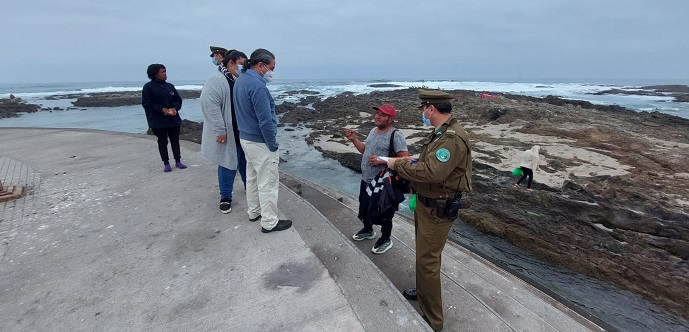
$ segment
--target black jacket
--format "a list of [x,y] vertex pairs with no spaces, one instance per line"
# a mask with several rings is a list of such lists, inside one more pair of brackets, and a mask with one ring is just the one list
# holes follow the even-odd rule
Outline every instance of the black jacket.
[[[177,127],[181,126],[182,121],[178,111],[182,108],[182,101],[181,97],[173,85],[164,81],[152,80],[144,85],[142,92],[142,106],[144,107],[149,127],[152,128],[158,128]],[[162,108],[175,108],[178,112],[175,116],[169,116],[162,113]]]
[[371,182],[367,183],[366,194],[364,197],[360,197],[360,202],[358,218],[362,220],[367,219],[373,224],[377,224],[377,221],[384,219],[390,219],[398,209],[400,204],[405,199],[404,194],[405,181],[394,170],[384,167],[379,173]]

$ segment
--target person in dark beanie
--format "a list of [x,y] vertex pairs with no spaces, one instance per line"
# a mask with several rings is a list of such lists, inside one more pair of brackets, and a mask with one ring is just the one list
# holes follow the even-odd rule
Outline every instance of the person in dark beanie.
[[164,164],[164,172],[169,172],[172,170],[169,161],[167,146],[169,140],[173,152],[173,156],[176,162],[175,167],[182,169],[188,168],[181,161],[180,145],[179,142],[180,130],[182,122],[179,114],[182,104],[182,99],[178,92],[172,84],[166,82],[167,78],[166,67],[161,64],[152,64],[148,66],[147,74],[151,81],[145,84],[142,91],[142,105],[144,109],[149,127],[157,137],[158,147],[161,158]]

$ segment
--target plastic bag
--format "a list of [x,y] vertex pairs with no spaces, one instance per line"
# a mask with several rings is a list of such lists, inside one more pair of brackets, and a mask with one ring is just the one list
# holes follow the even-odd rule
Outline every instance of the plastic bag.
[[516,168],[512,171],[512,175],[515,176],[519,177],[523,176],[523,172],[521,168],[522,167],[518,167]]
[[417,204],[416,194],[413,194],[410,199],[408,205],[409,209],[411,212],[415,212],[415,211]]

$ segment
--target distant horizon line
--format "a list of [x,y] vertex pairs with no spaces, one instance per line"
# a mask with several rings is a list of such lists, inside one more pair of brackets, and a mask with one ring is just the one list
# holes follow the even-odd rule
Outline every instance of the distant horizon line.
[[[456,78],[434,79],[412,78],[292,78],[276,79],[274,83],[286,82],[290,83],[299,82],[332,82],[343,81],[366,82],[378,82],[382,83],[389,82],[477,82],[510,83],[585,83],[608,84],[625,84],[640,85],[650,84],[654,85],[670,84],[674,84],[689,85],[689,78],[666,78],[662,79],[658,78],[501,78],[497,77],[491,78],[477,78]],[[44,84],[48,85],[57,84],[83,84],[106,83],[139,83],[148,81],[149,80],[132,80],[88,81],[90,80],[80,81],[20,82],[0,82],[0,85],[29,85]],[[186,78],[182,79],[167,79],[170,83],[181,82],[204,82],[206,78],[201,79],[191,78]]]

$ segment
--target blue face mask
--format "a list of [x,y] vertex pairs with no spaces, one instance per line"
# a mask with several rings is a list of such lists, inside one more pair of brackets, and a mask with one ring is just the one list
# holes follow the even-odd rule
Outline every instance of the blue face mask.
[[423,110],[422,113],[422,121],[425,126],[431,126],[431,123],[429,119],[425,116],[425,112]]
[[216,58],[214,57],[212,57],[212,61],[213,65],[218,65],[217,62]]

